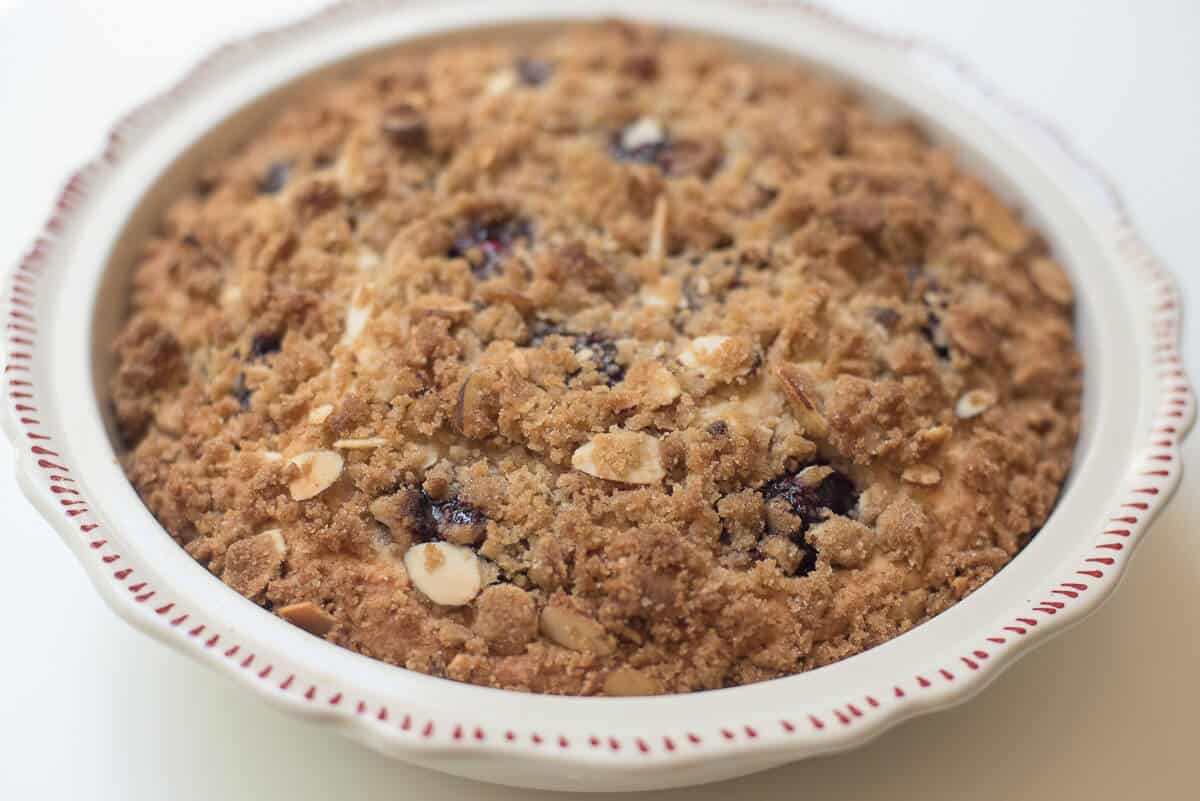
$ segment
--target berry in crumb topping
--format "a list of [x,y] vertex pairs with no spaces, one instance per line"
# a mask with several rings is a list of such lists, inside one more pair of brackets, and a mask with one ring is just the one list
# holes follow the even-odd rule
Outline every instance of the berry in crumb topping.
[[729,431],[728,424],[723,420],[718,419],[709,424],[706,428],[706,430],[711,436],[718,437],[723,437],[727,435]]
[[251,357],[257,359],[279,351],[281,347],[281,335],[273,333],[255,335],[252,340],[250,349]]
[[849,513],[857,504],[858,494],[852,482],[843,473],[833,470],[816,483],[804,482],[804,469],[797,473],[774,479],[763,486],[760,491],[767,502],[777,498],[783,498],[794,513],[801,517],[807,525],[827,519],[827,511],[841,515]]
[[768,505],[781,504],[800,521],[799,527],[785,533],[801,550],[803,555],[795,575],[802,576],[812,571],[816,563],[816,550],[809,544],[805,535],[810,527],[828,518],[831,514],[846,515],[854,509],[858,500],[858,493],[853,483],[843,474],[830,468],[828,473],[814,481],[809,478],[811,466],[793,474],[780,477],[769,482],[759,490]]
[[668,145],[669,137],[665,129],[655,120],[648,118],[641,118],[612,133],[610,138],[609,152],[618,161],[648,164],[660,166],[660,157]]
[[885,307],[875,307],[870,310],[871,317],[884,328],[888,331],[892,331],[900,319],[900,314],[893,309]]
[[505,259],[517,241],[523,239],[527,242],[533,241],[533,228],[528,220],[518,217],[507,217],[472,221],[455,237],[447,255],[451,258],[465,258],[470,264],[472,273],[481,280],[492,277],[500,272]]
[[486,529],[487,516],[473,506],[455,496],[440,501],[432,499],[423,489],[409,488],[400,492],[402,516],[406,519],[414,543],[444,540],[461,545],[474,545],[481,539]]
[[486,528],[486,516],[476,508],[456,497],[438,502],[431,502],[431,513],[432,519],[441,538],[461,544],[478,542]]
[[612,386],[624,379],[625,369],[618,360],[619,354],[616,344],[610,337],[600,334],[590,333],[582,335],[576,335],[572,348],[578,357],[589,359],[595,366],[598,372],[604,375],[608,386]]
[[940,360],[948,361],[950,357],[949,343],[941,326],[941,321],[938,315],[931,311],[928,314],[928,322],[920,329],[922,334],[929,343]]
[[515,61],[514,68],[520,84],[530,87],[539,87],[549,80],[553,72],[552,65],[544,61],[523,57]]
[[683,280],[682,291],[684,304],[688,312],[695,312],[701,309],[705,304],[706,284],[692,276],[688,276]]
[[610,155],[618,161],[656,165],[666,176],[679,177],[687,175],[698,175],[705,178],[710,177],[720,163],[722,156],[720,149],[690,140],[674,140],[658,121],[650,118],[641,118],[614,132],[610,137],[609,148]]
[[268,168],[266,172],[259,180],[258,189],[260,194],[276,194],[281,191],[289,180],[292,165],[286,162],[274,162]]
[[921,333],[930,344],[938,358],[943,361],[948,361],[951,355],[950,344],[941,324],[942,317],[948,308],[949,300],[936,278],[929,275],[920,267],[911,267],[907,273],[912,292],[918,294],[927,311],[927,323],[920,328]]
[[232,394],[237,400],[241,409],[245,411],[249,410],[252,391],[246,386],[244,373],[239,373],[235,379],[232,389]]
[[540,318],[536,318],[532,323],[530,327],[530,332],[529,345],[532,347],[540,346],[546,339],[552,336],[573,336],[560,325],[551,321]]
[[538,347],[547,339],[554,336],[571,339],[570,347],[577,357],[589,360],[595,365],[596,370],[605,376],[607,385],[611,387],[624,379],[626,370],[619,360],[619,351],[613,338],[605,334],[593,332],[583,334],[572,332],[555,323],[539,318],[532,323],[529,346]]

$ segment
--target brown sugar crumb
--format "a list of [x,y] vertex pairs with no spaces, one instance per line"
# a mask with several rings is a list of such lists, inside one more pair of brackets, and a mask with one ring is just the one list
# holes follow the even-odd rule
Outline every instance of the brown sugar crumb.
[[519,654],[525,650],[525,646],[536,638],[538,629],[536,601],[529,592],[510,584],[499,584],[486,588],[478,598],[473,628],[489,645],[490,649],[500,654]]
[[287,550],[285,539],[277,528],[233,543],[226,549],[222,580],[231,587],[247,597],[253,599],[261,596],[265,590],[269,581],[279,575]]
[[150,509],[187,552],[240,593],[310,633],[379,660],[441,677],[527,692],[628,696],[719,688],[790,675],[847,657],[899,635],[956,603],[1001,569],[1045,523],[1066,478],[1079,428],[1081,366],[1072,335],[1073,290],[1066,270],[1016,212],[909,123],[880,120],[847,91],[791,63],[746,63],[718,44],[630,24],[576,25],[523,50],[495,43],[392,56],[286,109],[235,152],[206,166],[203,190],[175,200],[142,250],[131,289],[131,315],[116,339],[111,396],[128,475]]

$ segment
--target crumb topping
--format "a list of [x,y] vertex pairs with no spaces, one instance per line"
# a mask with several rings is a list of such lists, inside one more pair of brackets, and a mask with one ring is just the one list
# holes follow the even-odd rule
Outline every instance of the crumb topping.
[[1043,525],[1065,480],[1079,427],[1081,366],[1072,335],[1072,285],[1038,233],[910,123],[881,120],[847,91],[794,64],[749,62],[718,44],[621,22],[573,26],[525,50],[487,42],[389,58],[287,109],[227,158],[213,161],[145,244],[134,275],[130,315],[116,340],[111,396],[129,478],[173,538],[233,589],[314,635],[394,665],[462,681],[537,693],[637,695],[719,688],[779,677],[834,662],[892,638],[953,605],[1001,569]]

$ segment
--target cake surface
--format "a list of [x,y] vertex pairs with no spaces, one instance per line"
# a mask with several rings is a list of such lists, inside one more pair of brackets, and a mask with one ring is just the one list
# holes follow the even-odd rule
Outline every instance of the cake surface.
[[521,49],[487,41],[379,61],[287,108],[229,157],[209,163],[193,191],[170,206],[135,269],[128,319],[116,340],[111,394],[126,472],[152,512],[192,556],[239,593],[319,637],[396,665],[461,681],[532,692],[625,695],[702,690],[772,679],[831,663],[888,640],[953,605],[1005,566],[1047,519],[1067,475],[1079,425],[1081,366],[1072,335],[1072,287],[1038,233],[910,123],[881,120],[848,92],[792,63],[751,61],[715,43],[617,21],[572,27]]

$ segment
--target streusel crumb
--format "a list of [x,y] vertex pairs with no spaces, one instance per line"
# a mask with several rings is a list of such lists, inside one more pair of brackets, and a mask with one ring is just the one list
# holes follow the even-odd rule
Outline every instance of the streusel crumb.
[[317,636],[396,665],[456,680],[531,692],[632,695],[720,688],[784,676],[842,659],[894,637],[956,603],[1006,564],[1046,520],[1067,474],[1079,424],[1081,367],[1072,336],[1072,286],[1038,234],[911,124],[881,120],[848,92],[791,63],[751,63],[716,44],[616,21],[571,28],[527,50],[487,42],[389,59],[283,112],[228,159],[210,163],[191,193],[172,204],[136,267],[129,318],[116,341],[112,399],[129,477],[157,518],[189,553],[235,590]]

